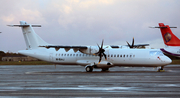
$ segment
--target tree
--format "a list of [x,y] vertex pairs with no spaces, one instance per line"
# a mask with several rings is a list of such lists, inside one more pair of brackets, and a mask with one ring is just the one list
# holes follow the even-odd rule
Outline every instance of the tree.
[[2,61],[2,57],[6,55],[3,51],[0,51],[0,61]]

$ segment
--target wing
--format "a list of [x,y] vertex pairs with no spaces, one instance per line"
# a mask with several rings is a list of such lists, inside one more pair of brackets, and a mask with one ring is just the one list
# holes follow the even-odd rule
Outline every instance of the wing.
[[[132,46],[135,48],[140,48],[145,46],[149,46],[149,44],[139,44]],[[109,47],[114,48],[123,48],[121,47],[125,46],[129,47],[129,45],[115,46],[117,45],[112,45]]]
[[88,47],[86,46],[70,46],[56,45],[48,45],[46,46],[38,46],[40,47],[44,47],[48,49],[51,48],[55,48],[56,52],[57,51],[61,48],[64,48],[66,52],[70,50],[71,49],[75,50],[73,51],[76,52],[81,49],[81,50],[84,49],[88,49]]
[[141,48],[139,47],[149,46],[149,44],[137,44],[139,45],[134,45],[135,48]]

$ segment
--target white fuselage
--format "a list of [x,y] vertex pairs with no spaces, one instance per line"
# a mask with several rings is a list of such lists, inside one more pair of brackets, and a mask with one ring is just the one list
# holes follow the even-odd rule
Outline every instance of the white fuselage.
[[[172,62],[171,61],[168,57],[167,57],[163,55],[158,49],[113,49],[109,48],[111,49],[106,49],[105,55],[106,53],[107,57],[107,61],[106,61],[103,56],[101,63],[100,64],[104,62],[109,62],[113,64],[113,66],[134,66],[141,67],[139,66],[149,67],[164,66]],[[20,54],[22,54],[37,58],[41,60],[47,61],[50,62],[57,64],[68,65],[81,65],[85,66],[94,63],[98,65],[99,56],[90,55],[79,52],[79,51],[75,53],[72,49],[67,52],[63,49],[59,49],[59,51],[55,51],[55,49],[51,49],[41,48],[42,49],[24,50],[19,51]],[[158,54],[159,52],[161,53],[159,54]]]

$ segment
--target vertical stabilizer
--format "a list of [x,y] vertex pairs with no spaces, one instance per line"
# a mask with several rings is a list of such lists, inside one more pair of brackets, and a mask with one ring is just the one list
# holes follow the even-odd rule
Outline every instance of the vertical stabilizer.
[[161,32],[164,42],[167,46],[180,46],[180,42],[179,38],[175,36],[172,32],[170,28],[177,28],[175,27],[169,27],[169,25],[164,25],[164,23],[159,23],[159,27],[157,28],[160,28]]
[[20,21],[20,25],[9,25],[7,26],[16,27],[21,27],[22,29],[23,34],[26,44],[28,50],[35,49],[39,48],[40,45],[48,45],[48,43],[47,43],[37,35],[34,31],[32,27],[42,27],[39,25],[33,25],[29,24],[24,21]]

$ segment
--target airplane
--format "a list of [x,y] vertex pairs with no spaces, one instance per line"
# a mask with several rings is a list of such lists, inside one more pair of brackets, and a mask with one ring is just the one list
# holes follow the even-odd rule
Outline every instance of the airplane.
[[159,27],[151,27],[154,28],[160,28],[161,33],[163,38],[164,44],[167,46],[164,48],[159,49],[165,54],[169,56],[171,56],[179,58],[180,56],[180,39],[172,33],[171,29],[169,28],[178,28],[176,27],[169,27],[169,25],[164,25],[164,23],[159,23]]
[[117,46],[103,45],[104,41],[103,39],[100,47],[97,43],[97,46],[73,46],[57,45],[49,44],[42,39],[37,35],[33,29],[33,27],[41,27],[41,25],[31,25],[24,21],[20,21],[20,25],[9,25],[7,26],[14,27],[21,27],[23,33],[27,48],[27,50],[21,50],[17,52],[19,53],[28,56],[29,56],[45,61],[50,62],[54,64],[65,65],[78,65],[85,66],[86,73],[87,72],[92,72],[94,67],[95,68],[99,68],[103,70],[101,71],[108,71],[110,67],[118,66],[122,66],[141,67],[158,67],[158,71],[163,71],[164,66],[165,66],[171,63],[172,61],[169,57],[165,56],[159,49],[119,49]]

